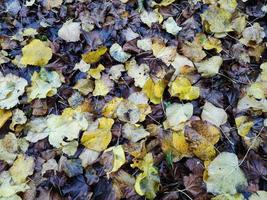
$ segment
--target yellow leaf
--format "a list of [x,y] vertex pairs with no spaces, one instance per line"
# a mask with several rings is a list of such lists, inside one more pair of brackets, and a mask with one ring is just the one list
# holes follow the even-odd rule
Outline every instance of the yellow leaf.
[[95,87],[93,92],[93,96],[104,96],[109,93],[110,89],[109,88],[105,83],[104,80],[100,79],[96,80],[95,81]]
[[202,46],[196,42],[194,41],[195,42],[190,42],[186,41],[183,45],[182,43],[182,48],[181,50],[184,56],[188,57],[190,59],[195,62],[200,62],[204,57],[205,59],[206,55],[205,51],[203,51]]
[[201,33],[197,34],[194,40],[204,48],[204,49],[209,50],[216,49],[216,52],[219,53],[222,51],[222,44],[220,40],[216,38],[212,37],[207,37],[204,33]]
[[215,5],[211,5],[203,14],[201,14],[202,23],[203,23],[206,30],[215,33],[223,33],[232,31],[231,22],[232,15],[230,12]]
[[98,67],[93,69],[91,68],[88,73],[89,75],[96,79],[100,79],[101,75],[101,72],[106,68],[101,64],[99,64]]
[[247,181],[245,176],[241,169],[240,169],[237,156],[235,154],[227,152],[222,152],[209,164],[207,168],[208,176],[207,180],[205,181],[207,186],[207,192],[210,192],[214,194],[228,194],[232,195],[236,194],[238,190],[241,190],[247,186]]
[[100,118],[99,120],[98,118],[99,124],[99,125],[97,129],[96,130],[88,131],[84,132],[82,137],[81,139],[81,143],[87,148],[99,152],[105,150],[109,144],[112,138],[111,130],[110,130],[114,122],[114,120],[109,118]]
[[116,97],[112,99],[112,100],[105,104],[104,109],[103,107],[102,114],[106,117],[110,117],[114,116],[115,118],[114,113],[116,112],[118,105],[122,102],[123,98],[120,98]]
[[187,78],[183,77],[178,77],[171,83],[171,87],[169,89],[169,94],[170,92],[171,96],[175,96],[179,97],[180,100],[193,100],[198,98],[200,92],[198,87],[192,86],[190,82]]
[[169,66],[174,59],[175,59],[176,53],[176,46],[168,46],[167,48],[163,41],[162,41],[158,39],[154,39],[152,45],[152,49],[153,55],[157,58],[162,60],[165,64]]
[[15,183],[24,183],[29,175],[32,175],[34,170],[34,159],[31,157],[26,157],[22,154],[20,154],[15,161],[12,166],[9,170],[11,176]]
[[219,56],[214,56],[210,58],[205,60],[198,63],[195,63],[195,65],[199,73],[204,77],[210,77],[216,75],[219,71],[220,68],[223,63],[223,59]]
[[185,123],[186,122],[192,117],[193,113],[193,105],[190,103],[183,104],[173,103],[166,108],[166,119],[163,123],[165,129],[167,129],[169,128],[173,130],[178,131],[183,130]]
[[253,121],[249,121],[248,117],[246,116],[240,116],[236,118],[235,117],[235,122],[238,129],[238,134],[243,137],[244,137],[248,134],[250,130],[253,126],[254,125]]
[[162,79],[155,83],[154,82],[150,77],[146,82],[143,88],[142,92],[145,93],[152,103],[157,104],[159,104],[161,102],[162,98],[166,85],[167,85],[165,80]]
[[52,57],[52,51],[50,47],[48,47],[47,43],[37,39],[34,39],[27,45],[22,48],[22,53],[21,64],[26,65],[31,65],[42,66],[47,64]]
[[158,171],[153,165],[153,157],[151,153],[147,153],[143,159],[144,160],[135,161],[131,166],[132,168],[137,167],[144,172],[142,172],[142,173],[137,176],[135,184],[135,190],[139,195],[143,196],[145,195],[147,199],[153,199],[156,197],[156,193],[159,189],[160,180],[158,175]]
[[19,103],[19,96],[21,96],[24,92],[24,90],[28,83],[27,82],[24,78],[19,77],[12,74],[7,74],[6,76],[2,76],[1,72],[0,75],[0,109],[7,109],[11,108],[15,106]]
[[107,152],[112,151],[113,155],[113,166],[112,170],[107,173],[110,174],[110,173],[118,171],[118,170],[126,161],[124,150],[122,146],[123,145],[117,145],[119,146],[115,146],[111,147],[104,151],[105,152]]
[[40,99],[53,96],[54,95],[57,93],[57,87],[58,89],[61,85],[60,75],[57,72],[53,71],[48,71],[43,68],[42,68],[40,72],[34,72],[34,73],[31,78],[31,87],[27,88],[28,101],[30,102],[34,99]]
[[8,110],[6,110],[0,109],[0,129],[12,115],[12,112]]
[[82,54],[82,57],[83,61],[87,63],[87,64],[91,64],[95,63],[99,61],[102,55],[103,55],[107,52],[107,48],[105,47],[101,47],[97,49],[97,50],[85,53],[86,54]]

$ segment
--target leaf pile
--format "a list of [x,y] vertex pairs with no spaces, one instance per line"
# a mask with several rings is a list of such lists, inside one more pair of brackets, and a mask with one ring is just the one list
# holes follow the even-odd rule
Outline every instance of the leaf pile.
[[267,200],[267,53],[266,49],[267,19],[267,2],[257,0],[94,0],[1,0],[0,5],[0,180],[0,200],[63,200],[154,199],[167,200],[171,199],[220,200]]

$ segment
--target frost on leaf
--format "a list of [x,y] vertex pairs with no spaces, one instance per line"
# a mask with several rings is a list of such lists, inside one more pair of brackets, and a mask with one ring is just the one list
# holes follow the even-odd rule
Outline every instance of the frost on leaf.
[[232,153],[226,152],[222,152],[208,165],[207,169],[208,177],[206,181],[207,189],[207,191],[212,193],[215,194],[228,194],[233,195],[237,193],[237,190],[239,190],[247,186],[247,181],[242,171],[239,167],[238,163],[238,159],[236,155]]
[[52,57],[52,51],[50,47],[48,47],[47,43],[37,39],[34,39],[27,45],[22,48],[22,53],[21,64],[26,65],[31,65],[42,66],[47,64]]
[[35,99],[40,99],[53,96],[54,95],[57,93],[57,87],[58,89],[61,85],[60,75],[57,72],[53,71],[48,71],[42,68],[39,73],[35,71],[31,78],[31,82],[32,80],[31,87],[27,88],[28,99],[30,102]]
[[19,103],[19,99],[18,99],[24,92],[24,90],[27,85],[28,84],[26,80],[17,76],[12,74],[8,74],[5,76],[3,76],[0,72],[0,109],[7,109],[12,108],[18,104]]

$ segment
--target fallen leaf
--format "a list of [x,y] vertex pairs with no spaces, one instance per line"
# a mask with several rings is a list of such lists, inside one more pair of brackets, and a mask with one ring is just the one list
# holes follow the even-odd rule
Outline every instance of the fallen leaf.
[[165,129],[167,129],[169,128],[176,131],[182,130],[184,126],[185,122],[191,118],[193,114],[193,105],[190,103],[183,104],[173,103],[166,108],[166,119],[163,123]]
[[71,20],[67,20],[59,30],[58,32],[58,36],[63,39],[67,42],[76,42],[80,40],[81,28],[80,22],[74,22]]
[[142,92],[147,95],[151,102],[155,104],[159,104],[161,102],[162,98],[166,85],[167,85],[165,80],[162,79],[155,83],[150,77],[146,82],[144,86],[143,87]]
[[47,64],[52,57],[52,51],[50,47],[48,47],[47,43],[37,39],[33,39],[31,42],[22,48],[22,56],[20,62],[24,65],[30,65],[43,66]]
[[182,30],[182,27],[179,27],[173,18],[174,17],[170,17],[165,21],[163,23],[163,28],[166,29],[167,32],[175,36]]
[[12,113],[12,112],[8,110],[6,110],[0,109],[0,129],[9,119],[10,117],[11,119]]
[[9,170],[9,172],[14,182],[17,184],[25,183],[28,176],[33,174],[34,168],[34,159],[31,157],[25,157],[24,155],[20,154],[14,162],[12,166]]
[[57,93],[57,89],[61,86],[62,83],[61,82],[60,76],[57,72],[53,71],[47,71],[46,69],[42,68],[39,73],[35,71],[31,78],[31,86],[27,88],[28,101],[30,102],[35,99],[40,99],[53,96],[54,95]]
[[190,81],[187,78],[183,77],[177,77],[171,84],[169,90],[169,92],[171,96],[175,96],[179,97],[180,100],[193,100],[198,98],[200,93],[199,88],[191,85]]
[[107,48],[102,46],[103,47],[101,47],[94,51],[90,51],[84,54],[82,54],[82,59],[85,63],[90,64],[92,64],[97,62],[101,59],[101,55],[102,56],[107,52]]
[[160,181],[158,175],[158,171],[153,165],[153,157],[151,153],[147,153],[143,159],[144,160],[133,162],[135,163],[131,164],[131,167],[137,167],[141,170],[144,171],[138,175],[136,179],[135,186],[134,185],[135,190],[139,195],[144,196],[148,199],[153,199],[156,197],[156,193],[159,189],[159,185]]
[[117,145],[119,146],[114,146],[109,148],[104,151],[104,153],[107,152],[112,152],[113,158],[113,166],[111,170],[111,171],[108,172],[108,174],[118,171],[119,169],[126,161],[124,150],[122,146],[123,145]]
[[114,43],[111,47],[109,51],[111,56],[117,61],[123,63],[125,63],[131,56],[131,55],[123,51],[122,47],[117,43]]
[[203,110],[201,116],[202,120],[205,120],[219,127],[227,122],[227,118],[228,118],[227,114],[224,109],[219,108],[210,103],[211,102],[206,101],[204,105]]
[[218,73],[221,66],[223,62],[223,59],[219,56],[214,56],[210,58],[208,58],[208,59],[198,63],[195,63],[195,65],[199,73],[204,77],[210,77],[216,75]]
[[0,109],[8,109],[12,108],[18,104],[19,103],[19,99],[18,99],[24,92],[25,87],[28,85],[27,81],[24,79],[12,74],[8,74],[5,76],[3,76],[0,72]]
[[208,166],[207,168],[208,172],[208,179],[206,180],[207,190],[207,191],[212,193],[215,194],[228,194],[233,195],[237,193],[237,189],[239,189],[243,188],[247,186],[247,181],[244,174],[240,168],[239,167],[238,163],[238,159],[236,155],[232,153],[226,152],[221,152]]
[[87,131],[83,133],[81,140],[81,142],[86,148],[99,152],[105,150],[109,144],[112,138],[111,129],[112,126],[114,122],[114,120],[109,118],[99,118],[98,121],[99,124],[97,129],[91,131]]

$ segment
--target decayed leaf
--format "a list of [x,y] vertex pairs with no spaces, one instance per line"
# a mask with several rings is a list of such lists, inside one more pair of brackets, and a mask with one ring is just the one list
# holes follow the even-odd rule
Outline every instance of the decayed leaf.
[[204,24],[205,26],[206,24],[205,29],[210,31],[214,33],[222,33],[229,32],[233,30],[231,26],[231,20],[232,14],[228,11],[215,5],[211,5],[203,14],[201,14],[202,21]]
[[43,3],[47,10],[48,9],[49,10],[53,8],[59,8],[63,2],[63,0],[45,0]]
[[[9,127],[10,127],[10,129],[14,131],[15,130],[15,126],[20,125],[22,125],[26,123],[27,121],[27,117],[26,117],[24,112],[23,111],[19,109],[14,109],[16,110],[13,110],[12,114],[13,114],[12,118],[12,122]],[[1,109],[0,111],[1,113]],[[1,124],[0,126],[1,128]]]
[[124,72],[125,70],[124,65],[120,64],[116,65],[115,65],[111,67],[109,71],[110,79],[114,80],[115,81],[119,79],[121,76],[123,71]]
[[189,142],[190,150],[195,155],[202,160],[209,160],[213,159],[216,155],[216,151],[214,145],[219,141],[220,137],[220,133],[219,129],[212,125],[206,123],[200,120],[193,120],[195,121],[191,121],[191,127],[187,126],[185,129],[185,135],[188,142]]
[[92,80],[88,79],[79,79],[75,85],[74,85],[73,89],[77,89],[80,93],[84,95],[88,95],[89,93],[93,91],[94,87],[94,82]]
[[247,186],[247,181],[244,174],[239,167],[238,163],[238,159],[236,155],[232,153],[226,152],[221,152],[209,165],[207,169],[208,175],[206,182],[207,187],[207,191],[212,193],[215,194],[228,194],[233,195],[237,193],[237,189],[240,189],[239,190],[243,187]]
[[137,142],[146,137],[150,135],[151,134],[142,127],[143,126],[134,125],[127,123],[123,125],[122,129],[123,137],[131,141],[132,142]]
[[197,63],[195,63],[195,65],[199,73],[204,77],[210,77],[216,75],[219,71],[221,64],[222,66],[223,60],[220,56],[214,56],[210,58],[201,62]]
[[147,199],[153,199],[156,197],[156,193],[159,189],[159,185],[160,181],[158,175],[158,171],[153,165],[153,157],[151,153],[149,153],[145,155],[145,156],[142,161],[137,161],[130,166],[133,167],[137,167],[144,172],[142,172],[142,173],[137,176],[135,184],[135,190],[139,195],[143,196],[145,195]]
[[173,103],[166,108],[166,117],[167,117],[166,121],[163,122],[164,128],[170,128],[173,130],[178,131],[183,129],[184,125],[184,123],[192,117],[193,113],[193,105],[190,103],[183,104]]
[[170,65],[172,61],[174,61],[176,54],[176,47],[174,46],[168,46],[167,48],[163,41],[156,39],[157,40],[153,40],[152,46],[152,50],[153,54],[156,58],[161,59],[166,65]]
[[233,13],[235,10],[237,6],[238,5],[237,0],[219,0],[220,8],[222,8],[230,12],[231,13]]
[[126,122],[133,124],[138,123],[136,122],[140,121],[141,115],[141,111],[136,104],[133,103],[128,101],[122,101],[118,106],[116,112],[116,114],[121,121]]
[[5,76],[3,76],[0,72],[0,109],[7,109],[11,108],[15,106],[19,103],[19,96],[21,96],[24,92],[24,90],[28,83],[27,82],[25,79],[18,77],[12,74],[8,74]]
[[102,56],[107,52],[107,48],[105,47],[101,47],[97,49],[98,50],[88,52],[84,54],[82,54],[82,59],[85,63],[90,64],[91,64],[95,63],[99,61],[101,57]]
[[90,69],[91,65],[86,63],[82,58],[80,62],[75,64],[74,70],[80,70],[80,71],[85,73]]
[[175,36],[182,30],[182,27],[179,27],[173,18],[174,17],[169,17],[165,22],[164,20],[163,26],[164,30],[165,28],[167,32]]
[[13,133],[7,133],[4,138],[0,140],[0,160],[2,160],[8,163],[8,164],[12,164],[14,160],[15,160],[17,156],[16,152],[18,151],[18,141],[16,137]]
[[142,10],[144,11],[140,14],[140,17],[141,21],[149,27],[151,27],[153,23],[157,23],[159,20],[158,15],[153,11],[147,12],[146,10]]
[[34,143],[40,140],[45,138],[49,135],[49,131],[47,127],[46,118],[34,118],[34,119],[30,121],[26,124],[26,128],[25,129],[27,133],[27,136],[25,138],[26,140]]
[[99,118],[98,121],[99,125],[98,126],[95,130],[89,131],[84,132],[82,137],[81,139],[81,143],[87,148],[91,150],[97,151],[99,152],[105,150],[109,144],[111,140],[112,136],[111,132],[111,128],[114,122],[114,120],[109,118]]
[[60,28],[58,32],[58,36],[65,40],[67,42],[76,42],[80,40],[81,29],[80,22],[73,22],[72,20],[68,20],[70,21],[65,22],[61,28]]
[[16,193],[23,192],[25,192],[28,188],[29,190],[29,186],[25,183],[18,184],[14,183],[14,182],[8,171],[2,171],[0,175],[0,198],[4,200],[21,200],[21,198],[20,197],[16,195]]
[[210,103],[211,102],[206,101],[206,103],[204,105],[203,110],[201,116],[202,120],[205,120],[219,127],[227,122],[227,114],[224,110],[224,109],[219,108]]
[[152,42],[151,38],[145,38],[143,39],[137,40],[137,47],[143,50],[144,51],[150,51],[152,48]]
[[250,41],[256,42],[258,44],[262,42],[264,37],[265,37],[265,35],[264,28],[259,25],[261,24],[257,23],[254,23],[253,26],[248,27],[244,30],[242,34],[243,36],[243,38],[241,38],[240,42],[246,45],[248,45]]
[[85,168],[89,165],[93,164],[96,161],[100,154],[99,152],[89,149],[87,149],[85,148],[82,152],[79,157],[80,158],[82,162],[82,166]]
[[172,76],[171,81],[172,81],[179,75],[185,75],[190,73],[194,71],[195,70],[193,62],[186,57],[181,55],[177,53],[174,60],[171,64],[174,67],[175,71]]
[[134,81],[135,86],[143,88],[144,85],[149,78],[149,73],[150,69],[148,65],[144,64],[138,65],[134,59],[130,61],[126,64],[126,66],[127,72],[130,77],[134,78],[135,83]]
[[200,62],[202,60],[206,57],[206,54],[204,50],[203,52],[202,46],[199,44],[195,42],[190,42],[186,41],[182,46],[182,51],[183,55],[189,58],[193,61],[196,62]]
[[26,182],[26,178],[30,175],[32,175],[34,170],[34,159],[31,157],[26,157],[22,154],[20,154],[15,161],[12,166],[9,170],[9,172],[13,180],[16,184],[20,184]]
[[105,117],[117,117],[115,116],[114,115],[119,105],[123,100],[123,98],[120,98],[116,97],[112,99],[112,100],[105,104],[105,105],[102,112]]
[[165,80],[162,79],[155,83],[150,77],[146,82],[143,88],[142,92],[149,98],[151,102],[155,104],[159,104],[161,102],[162,98],[166,85],[167,85]]
[[131,55],[123,51],[122,47],[117,43],[114,43],[111,47],[109,51],[111,56],[116,60],[119,62],[124,63],[131,57]]
[[169,90],[169,94],[170,92],[171,96],[175,96],[179,97],[180,100],[193,100],[198,98],[200,92],[198,87],[192,86],[190,82],[187,78],[183,77],[177,77],[171,84]]
[[86,129],[88,125],[88,121],[85,116],[86,115],[82,112],[77,112],[77,111],[70,108],[66,108],[62,114],[63,115],[55,115],[53,114],[48,116],[47,121],[47,126],[49,134],[49,143],[55,147],[59,148],[59,147],[67,145],[68,143],[69,142],[73,140],[78,138],[80,130],[84,130]]
[[52,57],[52,51],[50,47],[48,47],[47,43],[37,39],[34,39],[27,45],[22,48],[22,57],[20,61],[22,65],[31,65],[42,66],[47,64]]
[[119,146],[114,146],[109,148],[104,151],[104,153],[107,152],[112,152],[113,156],[113,165],[111,171],[108,172],[109,175],[110,173],[118,171],[119,169],[126,161],[124,150],[122,146],[123,145],[117,145]]
[[31,78],[31,82],[32,80],[31,87],[27,88],[28,101],[30,102],[34,99],[40,99],[53,96],[54,95],[57,93],[57,87],[58,89],[61,85],[60,75],[57,72],[53,71],[48,71],[42,68],[39,73],[35,71]]
[[201,45],[204,49],[209,50],[216,49],[216,52],[219,53],[222,51],[222,44],[220,40],[216,38],[212,37],[207,37],[204,33],[201,33],[197,34],[194,40],[198,42],[197,43]]
[[173,157],[173,161],[175,162],[180,160],[185,157],[190,157],[193,155],[191,151],[190,150],[188,142],[187,143],[186,138],[183,131],[180,131],[176,132],[172,132],[171,134],[165,135],[164,136],[161,141],[161,144],[163,152],[167,155],[171,153],[171,154]]
[[12,115],[12,112],[8,110],[6,110],[0,109],[0,129]]

